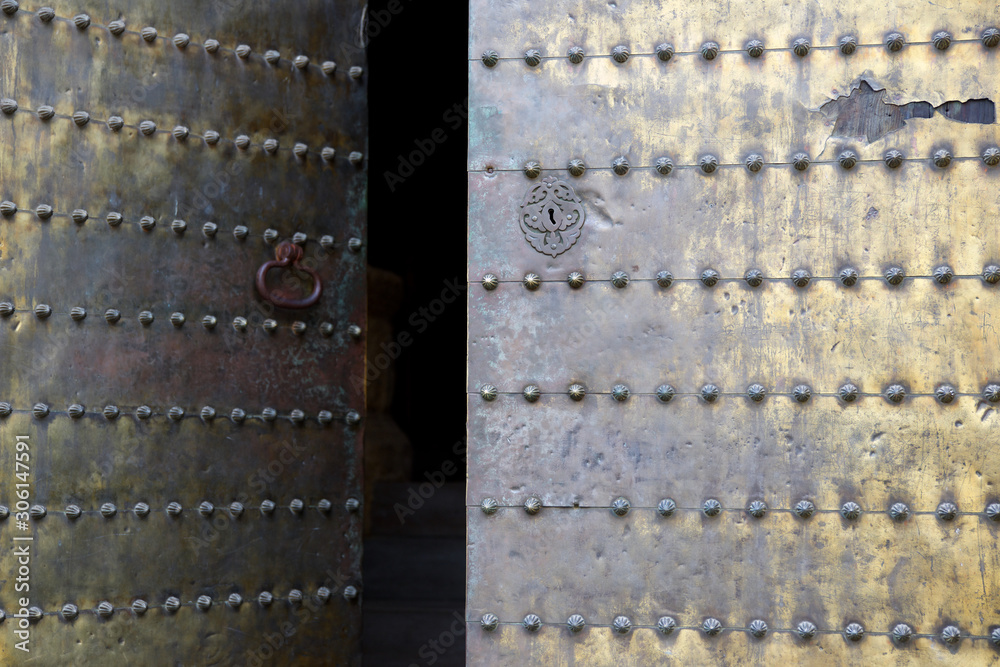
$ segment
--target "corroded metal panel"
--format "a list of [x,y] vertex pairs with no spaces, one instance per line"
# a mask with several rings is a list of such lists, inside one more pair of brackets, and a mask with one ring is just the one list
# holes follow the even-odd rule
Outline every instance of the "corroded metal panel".
[[[0,381],[0,535],[4,540],[0,609],[5,613],[0,658],[7,665],[29,659],[41,664],[360,664],[362,451],[364,400],[367,114],[367,74],[362,35],[367,11],[360,2],[245,2],[54,3],[49,7],[0,2],[0,344],[5,354]],[[285,242],[301,247],[300,269],[273,268],[259,291],[254,280],[261,265],[288,251]],[[30,589],[22,590],[13,576],[23,565],[16,548],[30,544]],[[293,310],[275,307],[311,292],[321,295],[312,307]],[[31,632],[28,645],[16,633],[23,621]]]
[[993,663],[1000,645],[1000,578],[994,545],[1000,521],[999,468],[990,456],[1000,392],[995,323],[1000,254],[995,225],[1000,174],[995,103],[1000,97],[998,18],[978,2],[946,7],[904,3],[855,9],[830,3],[791,5],[767,1],[722,8],[692,3],[609,3],[599,7],[567,0],[541,4],[473,2],[470,34],[469,305],[468,663],[472,664],[872,664]]

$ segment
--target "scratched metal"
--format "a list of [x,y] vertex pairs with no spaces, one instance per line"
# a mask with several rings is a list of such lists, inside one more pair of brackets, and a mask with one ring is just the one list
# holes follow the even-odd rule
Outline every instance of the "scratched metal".
[[[367,73],[351,78],[349,68],[367,66],[360,44],[364,3],[276,3],[250,0],[218,3],[53,3],[57,19],[44,25],[26,2],[14,16],[0,15],[0,96],[18,101],[18,112],[0,116],[0,198],[17,204],[18,213],[0,219],[0,300],[14,304],[16,312],[0,319],[0,348],[5,352],[0,395],[15,411],[0,421],[0,500],[13,514],[0,525],[5,545],[16,535],[13,436],[30,436],[33,502],[46,506],[47,516],[34,522],[30,600],[47,614],[32,630],[31,658],[40,664],[360,664],[360,601],[343,598],[346,585],[361,590],[361,516],[344,505],[360,497],[363,424],[347,424],[347,413],[364,410],[367,103]],[[258,298],[253,279],[259,266],[274,257],[275,244],[303,232],[306,259],[324,281],[320,304],[301,312],[276,310]],[[0,588],[0,605],[9,619],[0,641],[0,661],[14,665],[22,656],[10,626],[19,595],[8,577]],[[311,289],[311,282],[271,271],[268,282],[293,297]],[[80,618],[67,622],[56,613],[68,602],[80,606]],[[116,608],[110,620],[99,619],[93,611],[105,599]],[[69,21],[79,12],[89,12],[93,25],[81,31]],[[130,31],[117,38],[104,26],[120,17]],[[104,123],[111,114],[123,116],[126,126],[115,133]],[[174,615],[161,608],[171,594],[184,604]],[[143,617],[127,609],[139,597],[151,607]],[[156,122],[157,133],[145,137],[137,127],[144,119]],[[51,413],[39,420],[30,413],[36,402],[48,404]],[[4,548],[2,571],[16,572],[14,555]],[[275,66],[264,61],[264,51],[277,48],[283,59]],[[148,25],[159,31],[152,44],[135,33]],[[44,122],[34,112],[45,103],[58,115]],[[79,128],[68,116],[81,109],[91,121]],[[232,592],[245,599],[238,611],[224,604]],[[207,612],[193,606],[202,593],[214,600]],[[192,37],[183,50],[170,40],[181,31]],[[254,601],[265,590],[275,602],[266,610]],[[222,42],[216,55],[202,48],[208,37]],[[234,55],[237,43],[253,47],[247,60]],[[42,203],[56,211],[47,221],[34,212]],[[181,142],[170,133],[178,124],[192,133]],[[228,514],[233,500],[246,506],[239,519]],[[202,139],[208,129],[222,135],[214,147]],[[290,62],[298,54],[311,58],[304,71]],[[296,141],[308,145],[304,160],[291,152]],[[215,505],[210,518],[196,511],[204,500]],[[41,320],[31,310],[42,303],[53,313]],[[179,518],[164,511],[170,501],[183,505]],[[64,512],[73,503],[84,511],[73,521]],[[299,607],[287,599],[293,588],[305,596]],[[86,409],[78,420],[67,414],[71,403]],[[120,408],[117,420],[101,414],[108,404]],[[277,154],[264,152],[266,139],[279,140]],[[250,136],[248,150],[233,145],[239,134]],[[80,208],[90,217],[80,224],[68,216]],[[106,502],[118,509],[110,519],[98,512]],[[278,505],[270,516],[260,512],[264,499]],[[236,407],[248,415],[242,424],[229,419]],[[338,63],[332,76],[320,69],[326,59]],[[132,512],[139,502],[151,506],[145,518]],[[138,225],[144,215],[157,221],[148,232]],[[166,415],[175,405],[185,411],[179,422]],[[109,307],[122,313],[116,324],[105,320]],[[69,316],[74,306],[87,309],[81,322]],[[327,603],[315,601],[322,586],[331,589]],[[176,219],[188,224],[183,235],[170,229]],[[137,319],[143,309],[155,316],[146,326]],[[218,226],[214,237],[202,233],[206,221]],[[324,146],[337,150],[332,161],[320,157]],[[236,317],[247,318],[245,332],[232,327]],[[107,224],[111,212],[122,214],[122,225]],[[306,505],[300,515],[289,510],[294,499]],[[184,313],[183,327],[169,321],[174,312]],[[278,413],[271,423],[261,418],[266,407]],[[200,418],[205,406],[215,408],[215,419]],[[135,414],[140,405],[151,408],[148,420]],[[347,159],[352,150],[363,154],[360,165]],[[348,335],[353,324],[362,327],[360,340]],[[303,424],[291,421],[294,409],[304,412]],[[274,319],[276,331],[264,331],[264,318]],[[233,236],[239,225],[248,228],[245,240]],[[217,318],[214,329],[202,325],[206,315]],[[349,247],[351,237],[363,241],[358,252]]]
[[[983,46],[979,36],[997,20],[983,5],[929,6],[908,1],[866,8],[762,1],[722,7],[686,3],[515,2],[473,2],[470,33],[468,434],[469,460],[468,663],[472,664],[645,665],[674,660],[680,664],[989,664],[998,658],[987,636],[999,625],[996,527],[983,511],[996,500],[1000,468],[989,454],[999,412],[980,392],[1000,379],[995,328],[996,288],[981,278],[984,267],[1000,263],[995,227],[999,171],[980,158],[996,142],[996,125],[957,122],[941,114],[912,119],[880,137],[838,136],[839,128],[874,128],[857,105],[829,102],[875,89],[892,105],[1000,100],[1000,80],[992,74],[999,51]],[[580,199],[587,217],[576,245],[553,258],[535,251],[518,225],[520,206],[529,190],[549,176],[566,182]],[[918,635],[904,647],[888,637],[896,623],[909,623]],[[714,640],[694,628],[711,615],[728,628]],[[815,623],[822,633],[807,643],[791,632],[801,619]],[[668,613],[684,628],[665,638],[653,626]],[[888,53],[882,40],[896,29],[908,42],[899,53]],[[962,641],[950,647],[938,635],[948,623],[961,627]],[[949,30],[956,41],[944,52],[929,43],[937,30]],[[947,523],[934,513],[943,501],[957,504],[961,516]],[[869,632],[859,645],[840,633],[854,620]],[[618,636],[609,627],[616,615],[629,616],[636,629]],[[892,265],[905,269],[904,283],[891,287],[881,276]],[[746,626],[759,617],[772,629],[765,639],[754,639]],[[659,43],[671,42],[677,54],[666,64],[651,54]],[[915,514],[901,523],[889,518],[893,503],[906,503]],[[803,499],[821,510],[807,521],[790,512]],[[759,521],[744,511],[751,501],[765,501],[771,511]],[[608,508],[617,497],[627,497],[633,510],[621,519]],[[835,512],[850,500],[864,510],[852,523]],[[855,35],[858,49],[848,57],[835,48],[843,35]],[[881,395],[894,382],[908,394],[898,406]],[[654,509],[666,497],[682,508],[668,520]],[[712,520],[698,509],[713,497],[726,509]],[[478,623],[484,612],[500,617],[500,629],[486,633]],[[711,62],[696,53],[707,39],[723,49]],[[762,383],[768,396],[756,404],[745,395],[749,384]],[[847,381],[862,394],[849,405],[836,395]],[[835,280],[849,266],[863,278],[850,288]],[[800,268],[814,276],[806,288],[795,287],[789,277]],[[660,384],[673,385],[677,396],[663,404],[653,393]],[[801,36],[814,46],[804,59],[788,49]],[[564,624],[578,612],[589,626],[576,636]],[[761,270],[765,283],[753,289],[742,279],[749,269]],[[519,625],[529,612],[545,623],[536,634]],[[698,395],[708,382],[723,392],[711,405]],[[930,278],[944,264],[956,275],[946,286]],[[948,405],[933,395],[945,383],[959,393]],[[751,152],[763,156],[764,168],[753,174],[744,164]],[[673,160],[673,172],[663,176],[652,167],[662,155]],[[813,393],[805,404],[792,399],[793,387],[805,384]],[[767,48],[757,60],[743,49],[755,37]],[[891,148],[906,156],[895,170],[882,160]],[[697,281],[706,268],[722,275],[713,288]],[[697,166],[710,153],[721,165],[709,175]],[[813,160],[806,172],[790,166],[799,151]],[[587,395],[576,403],[567,393],[571,383],[584,385]],[[633,52],[624,64],[609,57],[618,44]],[[846,170],[836,160],[847,149],[860,161]],[[537,47],[544,60],[529,68],[522,55]],[[930,160],[942,148],[953,156],[945,169]],[[479,59],[488,48],[502,57],[491,69]],[[522,508],[531,496],[544,504],[537,517]],[[521,172],[530,160],[542,165],[537,180]],[[527,384],[541,388],[536,403],[520,395]],[[500,502],[493,516],[478,509],[487,497]],[[535,292],[521,284],[529,272],[543,281]],[[619,156],[632,166],[623,176],[610,169]],[[573,45],[587,54],[579,65],[566,58]],[[616,402],[610,391],[622,383],[632,394]],[[628,273],[628,287],[612,286],[615,271]],[[582,159],[587,171],[573,177],[569,160]],[[666,289],[654,281],[666,269],[675,279]],[[578,289],[566,283],[571,271],[587,278]],[[499,392],[490,402],[479,395],[485,384]],[[500,281],[492,291],[480,284],[489,273]]]

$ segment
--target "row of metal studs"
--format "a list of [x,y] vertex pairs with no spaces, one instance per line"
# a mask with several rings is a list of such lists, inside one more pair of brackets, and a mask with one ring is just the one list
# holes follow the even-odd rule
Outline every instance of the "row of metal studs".
[[[709,517],[716,517],[723,511],[745,513],[756,519],[762,519],[770,509],[764,501],[756,500],[749,502],[746,508],[726,508],[715,498],[706,499],[700,508],[678,506],[672,498],[661,499],[655,510],[663,517],[670,517],[679,511],[698,511]],[[934,511],[913,511],[906,503],[898,502],[891,505],[887,513],[893,521],[904,522],[912,515],[935,515],[944,521],[951,521],[957,516],[978,516],[979,512],[960,512],[953,502],[941,502]],[[802,499],[791,510],[774,508],[769,511],[795,514],[805,520],[817,513],[838,513],[844,518],[852,521],[858,519],[864,511],[859,504],[852,501],[845,502],[839,510],[817,509],[811,501]],[[629,500],[623,497],[617,497],[608,508],[602,508],[574,506],[547,506],[553,509],[609,509],[617,517],[624,517],[633,509],[655,509],[651,508],[633,508]],[[512,508],[516,506],[502,505],[495,498],[487,497],[478,505],[485,515],[494,515],[501,507]],[[532,495],[525,500],[522,507],[528,515],[537,515],[543,507],[541,499]],[[1000,522],[1000,502],[993,502],[986,506],[982,514],[991,521]]]
[[[0,609],[0,623],[7,618],[26,618],[31,622],[38,622],[45,616],[60,616],[67,621],[74,621],[82,613],[92,613],[102,618],[109,618],[117,611],[131,612],[137,616],[142,616],[150,609],[150,605],[143,598],[138,598],[126,607],[116,607],[109,601],[103,601],[93,610],[82,610],[74,603],[66,603],[59,612],[51,611],[47,612],[36,606],[30,607],[25,615],[13,614],[8,615]],[[213,605],[214,601],[210,595],[203,594],[193,601],[184,603],[176,596],[168,596],[162,605],[155,605],[167,613],[175,613],[182,607],[193,607],[207,613]],[[262,608],[268,608],[275,602],[287,602],[294,607],[302,604],[305,599],[304,593],[298,589],[291,589],[286,597],[275,597],[270,591],[262,591],[255,600]],[[239,593],[231,593],[224,603],[233,610],[237,609],[245,602]],[[327,603],[332,594],[328,587],[322,586],[316,592],[313,598],[321,604]],[[359,592],[355,586],[349,585],[342,590],[343,598],[349,602],[356,600]]]
[[[290,329],[296,336],[304,335],[309,326],[303,321],[294,321],[290,326],[281,325],[275,320],[267,317],[261,324],[261,329],[270,334],[280,329]],[[39,304],[30,309],[39,320],[46,320],[55,313],[49,304]],[[68,314],[73,320],[79,322],[87,318],[87,309],[80,306],[71,308]],[[148,310],[142,310],[136,318],[144,327],[150,326],[155,320],[154,314]],[[11,302],[0,302],[0,317],[7,318],[19,310]],[[246,317],[238,316],[232,322],[234,330],[241,333],[247,331],[249,323]],[[115,309],[108,309],[105,313],[105,319],[111,325],[117,324],[122,318],[121,312]],[[186,316],[178,311],[170,314],[169,319],[175,328],[180,328],[186,323]],[[219,319],[212,315],[206,315],[201,320],[202,325],[207,331],[215,330]],[[323,337],[332,337],[336,330],[332,323],[324,322],[319,325],[318,330]],[[347,333],[353,340],[360,340],[362,332],[360,326],[351,324],[347,328]]]
[[[106,26],[93,22],[88,14],[80,13],[71,18],[57,16],[51,7],[43,7],[35,12],[28,10],[22,10],[25,14],[37,16],[41,22],[48,23],[55,20],[73,23],[79,30],[85,30],[91,27],[108,30],[110,34],[119,37],[124,34],[140,35],[146,43],[153,43],[157,40],[171,43],[179,49],[185,49],[190,46],[203,48],[208,54],[222,53],[233,53],[242,60],[250,59],[252,51],[250,46],[242,44],[233,49],[223,48],[216,39],[206,39],[203,45],[192,41],[187,33],[177,33],[171,38],[162,37],[154,27],[148,26],[138,31],[126,30],[124,20],[120,19],[112,21]],[[314,65],[306,55],[299,55],[289,61],[299,70],[318,69],[331,78],[337,70],[336,63],[328,60],[319,65]],[[0,9],[6,16],[13,16],[20,10],[19,3],[15,0],[3,0],[0,4]],[[279,65],[282,59],[279,52],[275,50],[267,50],[261,59],[272,65]],[[360,66],[352,66],[348,71],[350,78],[359,79],[364,71]]]
[[[866,634],[876,636],[890,636],[895,643],[905,645],[917,637],[936,638],[949,645],[955,645],[962,639],[989,639],[995,646],[1000,646],[1000,627],[993,629],[988,636],[963,634],[958,626],[948,625],[938,634],[916,633],[910,625],[903,623],[896,624],[889,632],[869,632],[860,623],[854,622],[848,624],[843,630],[820,630],[810,621],[800,621],[794,629],[770,629],[763,619],[754,619],[745,627],[724,627],[721,621],[713,617],[706,618],[700,625],[682,626],[671,616],[660,617],[655,625],[634,625],[628,616],[620,615],[615,617],[611,625],[597,625],[593,627],[610,627],[614,633],[624,635],[635,629],[655,629],[664,637],[680,630],[699,630],[709,637],[717,636],[724,630],[732,632],[745,632],[760,640],[770,633],[796,633],[801,639],[809,640],[820,634],[843,634],[846,639],[856,643],[863,639]],[[559,627],[559,623],[543,623],[536,614],[528,614],[521,622],[505,622],[504,625],[520,625],[529,632],[536,632],[544,625]],[[586,625],[585,619],[580,614],[573,614],[567,619],[565,626],[571,634],[580,633]],[[495,614],[485,613],[479,621],[483,631],[494,632],[501,623]]]
[[[980,274],[956,274],[948,264],[935,267],[931,275],[907,276],[901,266],[891,266],[880,276],[863,276],[853,267],[844,267],[836,277],[814,277],[807,269],[796,269],[788,278],[766,277],[760,269],[749,269],[742,279],[751,287],[759,287],[765,280],[780,281],[790,280],[795,287],[804,288],[813,280],[836,280],[846,287],[851,287],[861,280],[884,280],[892,286],[898,286],[906,279],[915,280],[928,279],[945,286],[955,279],[980,279],[990,285],[1000,283],[1000,266],[991,264],[984,267]],[[633,279],[624,271],[614,271],[609,280],[615,288],[623,289],[634,281],[644,282],[655,281],[661,288],[668,288],[675,282],[700,282],[710,288],[721,282],[739,282],[739,278],[722,278],[715,269],[705,269],[697,279],[687,278],[675,278],[671,272],[666,270],[661,271],[652,279],[641,278]],[[520,283],[531,292],[540,288],[543,282],[562,282],[542,279],[537,273],[527,273]],[[486,291],[495,290],[501,282],[512,283],[517,281],[502,281],[494,274],[486,273],[480,282]],[[566,283],[572,288],[581,288],[587,279],[582,272],[574,271],[567,276]]]
[[[609,394],[617,402],[626,402],[632,395],[643,396],[655,395],[661,403],[668,403],[676,396],[698,396],[707,403],[714,403],[722,396],[745,396],[754,403],[761,403],[769,393],[766,387],[759,383],[751,383],[744,393],[724,392],[716,385],[710,383],[703,386],[697,394],[678,392],[670,383],[658,386],[654,394],[642,393],[633,394],[625,384],[615,384]],[[848,382],[841,386],[836,393],[813,392],[812,388],[805,384],[796,385],[790,393],[773,393],[772,396],[787,396],[799,403],[806,403],[813,397],[836,397],[846,403],[853,403],[860,397],[882,397],[894,404],[901,404],[909,393],[902,384],[895,383],[888,385],[882,393],[863,393],[855,384]],[[952,384],[940,384],[933,393],[910,393],[911,397],[933,396],[941,404],[951,404],[958,396],[975,396],[992,403],[1000,402],[1000,384],[990,383],[985,386],[980,394],[958,392]],[[500,392],[494,384],[483,384],[478,391],[484,401],[491,402],[501,396],[516,396],[516,392]],[[537,385],[528,384],[520,394],[529,403],[536,403],[543,393]],[[582,401],[588,392],[583,385],[575,383],[569,386],[566,393],[574,401]],[[562,395],[561,392],[545,392],[549,395]],[[590,392],[599,395],[608,395],[608,392]]]
[[[991,146],[984,149],[979,156],[955,156],[946,148],[937,149],[929,158],[907,158],[897,149],[888,150],[881,159],[862,159],[852,150],[843,150],[835,160],[814,160],[805,152],[795,153],[788,162],[765,162],[763,156],[755,153],[747,155],[742,162],[723,163],[714,154],[706,154],[699,157],[697,164],[675,165],[672,159],[666,156],[659,157],[653,166],[633,166],[625,156],[616,157],[609,167],[597,168],[603,170],[609,169],[618,176],[624,176],[634,169],[654,170],[661,175],[666,176],[676,169],[685,170],[699,170],[708,176],[723,168],[743,168],[752,173],[758,173],[765,167],[781,167],[791,165],[797,171],[806,171],[811,164],[824,165],[837,164],[846,171],[851,170],[860,163],[884,163],[889,169],[897,169],[905,162],[930,162],[939,169],[945,169],[956,161],[980,161],[988,167],[1000,166],[1000,148]],[[532,160],[525,163],[521,170],[530,180],[539,177],[543,170],[539,162]],[[573,177],[581,177],[588,169],[582,159],[574,158],[568,164],[567,169]],[[488,165],[485,170],[488,175],[501,170]]]
[[[655,45],[653,52],[632,54],[628,45],[616,45],[609,54],[601,54],[596,57],[609,57],[619,64],[625,63],[633,56],[656,56],[661,62],[667,62],[676,55],[699,55],[706,60],[712,61],[721,53],[740,54],[744,52],[752,58],[758,58],[768,51],[791,51],[796,55],[803,58],[812,50],[838,50],[845,55],[851,55],[859,48],[884,46],[888,51],[894,53],[900,51],[906,42],[904,36],[898,32],[892,32],[886,36],[883,44],[859,44],[856,35],[846,35],[839,39],[837,46],[813,46],[808,38],[797,38],[786,48],[766,48],[763,41],[758,39],[750,39],[742,49],[723,50],[716,41],[705,41],[697,52],[677,52],[668,41]],[[947,31],[934,32],[929,42],[910,42],[911,45],[933,45],[937,51],[946,51],[952,43],[973,43],[979,40],[986,48],[993,48],[1000,44],[1000,30],[991,27],[984,30],[979,39],[956,39]],[[522,59],[530,67],[537,67],[543,59],[560,59],[556,56],[543,56],[537,48],[530,48],[519,58],[501,57],[497,51],[488,48],[481,56],[481,60],[486,67],[491,68],[497,65],[501,59],[506,60]],[[572,64],[580,64],[586,55],[582,47],[575,46],[569,49],[566,56]]]
[[[228,417],[234,424],[241,424],[248,420],[258,420],[271,423],[279,419],[298,424],[314,420],[324,426],[335,420],[343,420],[348,426],[356,426],[362,419],[357,411],[351,410],[343,414],[336,414],[326,410],[320,411],[315,418],[307,417],[303,410],[295,409],[285,415],[281,415],[273,408],[267,407],[259,414],[249,414],[240,408],[234,408]],[[216,410],[210,406],[204,406],[198,415],[188,415],[183,408],[177,406],[171,407],[166,413],[154,412],[149,406],[144,405],[134,408],[135,417],[140,420],[165,416],[176,422],[186,418],[191,419],[197,418],[206,424],[213,422],[217,416]],[[8,418],[12,413],[25,414],[30,413],[38,420],[44,419],[51,415],[67,415],[74,419],[79,419],[87,415],[83,405],[74,403],[65,411],[52,411],[48,405],[43,403],[36,403],[31,410],[15,410],[9,402],[0,402],[0,418]],[[123,414],[119,406],[107,404],[99,414],[110,421],[116,420]]]
[[[203,135],[191,132],[187,126],[177,125],[171,130],[158,129],[156,123],[151,120],[143,120],[137,125],[126,124],[121,116],[113,115],[106,120],[95,118],[87,111],[76,111],[70,116],[55,113],[53,107],[46,105],[40,106],[37,110],[21,109],[17,101],[4,97],[0,101],[0,111],[9,118],[19,111],[35,115],[46,123],[53,118],[68,119],[81,128],[87,126],[91,120],[106,124],[109,130],[115,133],[126,127],[138,130],[143,136],[152,136],[156,134],[170,134],[180,143],[186,143],[190,136],[204,141],[206,145],[213,146],[222,141],[234,144],[239,151],[246,151],[252,147],[259,148],[269,155],[274,155],[281,151],[290,151],[301,163],[305,161],[309,153],[321,157],[324,162],[331,162],[339,155],[334,148],[327,146],[318,151],[311,151],[305,143],[298,142],[290,149],[281,147],[278,139],[273,138],[267,139],[261,144],[254,144],[248,135],[241,134],[232,139],[224,138],[215,130],[206,130]],[[346,158],[355,167],[361,167],[364,155],[358,151],[351,151]]]
[[[74,520],[85,514],[99,514],[109,520],[118,513],[118,508],[111,502],[102,504],[99,510],[84,510],[74,504],[69,505],[62,511],[48,511],[44,505],[38,504],[31,505],[28,511],[30,518],[35,521],[45,518],[49,513],[64,514],[69,520]],[[280,506],[289,510],[292,514],[297,516],[307,509],[314,509],[323,514],[328,514],[332,509],[332,503],[327,499],[320,499],[316,505],[307,506],[301,499],[295,498],[286,506]],[[205,518],[211,518],[217,506],[206,499],[197,506],[196,511]],[[228,505],[227,511],[234,520],[240,518],[246,509],[241,502],[235,501]],[[179,502],[173,501],[163,508],[165,513],[172,517],[178,517],[185,511]],[[268,499],[261,502],[259,509],[262,516],[268,516],[280,507],[273,501]],[[151,510],[150,506],[144,502],[138,502],[130,511],[140,518],[147,517]],[[345,510],[355,514],[360,508],[360,501],[355,498],[350,498],[345,501]],[[7,519],[10,514],[8,506],[0,505],[0,521]]]
[[[33,216],[43,222],[53,218],[70,218],[78,225],[83,225],[92,217],[86,209],[75,209],[69,213],[55,211],[49,204],[41,204],[30,210],[20,209],[13,201],[5,200],[0,203],[0,215],[8,219],[18,214]],[[113,211],[106,214],[105,219],[110,227],[118,227],[124,224],[135,224],[148,233],[157,226],[157,218],[149,215],[141,216],[137,221],[127,220],[121,213]],[[266,229],[262,235],[250,234],[249,226],[237,225],[231,231],[234,239],[241,241],[251,236],[260,237],[269,245],[275,245],[282,240],[278,230],[271,228]],[[222,229],[214,222],[209,221],[202,224],[201,231],[206,238],[215,238],[220,231],[225,232],[230,230]],[[188,223],[181,219],[173,219],[169,228],[179,237],[183,236],[188,229]],[[324,249],[331,250],[337,245],[333,235],[322,235],[317,241]],[[312,240],[303,232],[294,232],[290,239],[294,244],[303,245]],[[351,237],[347,243],[348,248],[354,252],[360,251],[362,244],[361,238]]]

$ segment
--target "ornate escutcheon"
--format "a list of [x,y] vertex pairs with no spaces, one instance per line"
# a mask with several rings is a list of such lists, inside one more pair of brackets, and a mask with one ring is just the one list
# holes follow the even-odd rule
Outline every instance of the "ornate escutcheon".
[[550,176],[530,189],[521,204],[520,225],[529,244],[539,252],[554,257],[570,249],[580,237],[585,219],[585,212],[580,199],[569,184]]

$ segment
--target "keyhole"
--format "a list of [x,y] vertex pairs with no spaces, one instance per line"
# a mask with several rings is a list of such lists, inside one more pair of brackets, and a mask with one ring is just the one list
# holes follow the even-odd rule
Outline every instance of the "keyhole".
[[554,210],[555,209],[551,208],[548,210],[549,218],[553,225],[557,225],[556,221],[554,219]]

